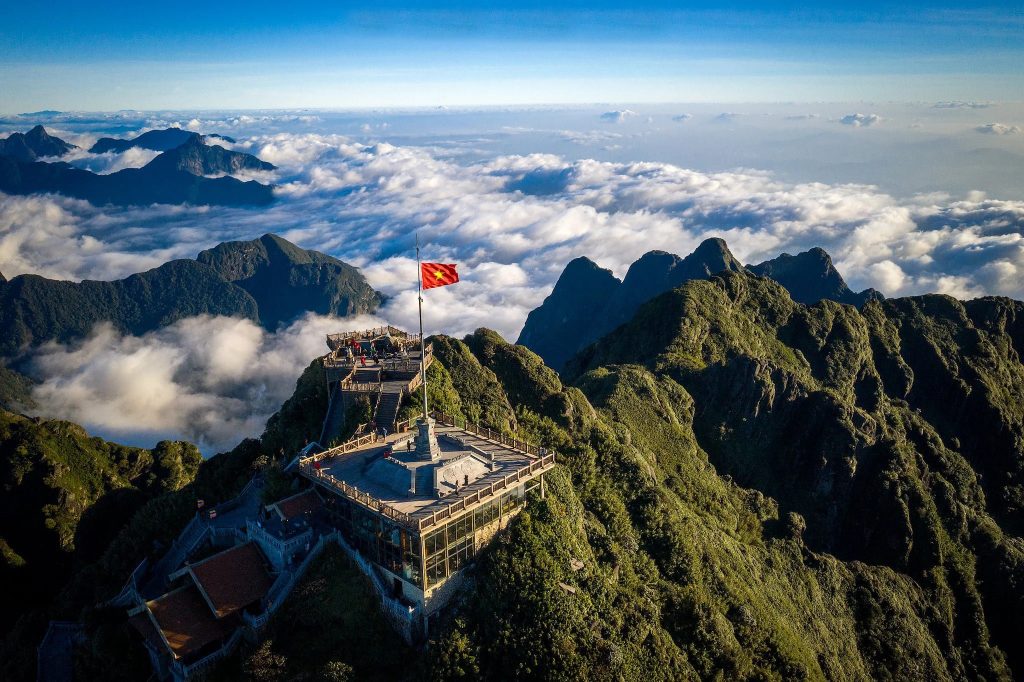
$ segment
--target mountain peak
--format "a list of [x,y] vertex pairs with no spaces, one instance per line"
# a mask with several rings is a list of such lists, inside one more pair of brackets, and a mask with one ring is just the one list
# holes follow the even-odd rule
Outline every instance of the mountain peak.
[[309,311],[323,315],[345,316],[375,311],[382,299],[355,267],[316,251],[306,251],[277,236],[268,234],[257,240],[245,242],[227,242],[198,254],[197,258],[176,260],[117,281],[60,282],[33,275],[21,275],[0,287],[0,353],[11,354],[19,349],[53,339],[63,342],[85,337],[97,322],[108,320],[118,330],[140,335],[185,317],[204,314],[246,317],[270,330]]
[[228,150],[218,145],[207,145],[197,133],[189,133],[181,144],[162,153],[147,164],[146,168],[171,168],[202,176],[214,174],[232,174],[244,170],[275,170],[275,166],[249,154]]
[[807,251],[792,255],[784,253],[776,258],[749,267],[750,271],[757,275],[773,279],[781,284],[787,289],[794,300],[810,305],[824,299],[828,299],[857,306],[872,298],[885,298],[881,294],[873,289],[858,293],[852,291],[834,265],[829,253],[820,247],[813,247]]
[[519,344],[527,346],[543,357],[550,367],[559,369],[579,348],[579,339],[594,322],[594,315],[603,309],[621,283],[610,270],[601,267],[587,257],[578,257],[568,263],[559,277],[551,293],[538,308],[531,311],[518,340]]
[[599,265],[589,258],[585,256],[579,256],[568,263],[563,271],[562,276],[566,276],[566,273],[586,272],[594,270],[602,270]]
[[[270,329],[306,310],[321,314],[347,315],[375,310],[381,298],[367,283],[357,269],[329,255],[302,248],[275,234],[268,233],[255,240],[226,242],[200,253],[196,260],[213,268],[222,278],[239,286],[251,294],[260,304],[260,320]],[[306,299],[305,307],[297,311],[294,300],[300,296]]]
[[698,245],[691,255],[705,255],[718,254],[724,256],[733,257],[725,240],[718,237],[712,237],[704,240]]
[[59,157],[64,155],[75,146],[49,134],[42,125],[37,125],[26,133],[15,132],[5,139],[0,141],[0,156],[7,156],[17,161],[26,162],[32,162],[41,157]]
[[[694,264],[701,268],[706,276],[726,270],[737,271],[743,271],[744,267],[731,252],[725,240],[717,237],[705,239],[689,256],[682,260],[689,264]],[[687,273],[687,279],[693,279],[692,273]]]

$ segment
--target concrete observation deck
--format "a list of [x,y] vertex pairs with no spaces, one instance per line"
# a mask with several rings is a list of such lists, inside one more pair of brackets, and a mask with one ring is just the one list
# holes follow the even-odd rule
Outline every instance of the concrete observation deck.
[[470,509],[554,467],[554,454],[518,440],[471,424],[456,425],[455,419],[435,412],[437,450],[434,459],[419,458],[413,443],[414,426],[402,423],[398,432],[383,438],[372,434],[299,461],[299,470],[303,475],[332,493],[342,495],[414,530],[426,529],[462,511]]

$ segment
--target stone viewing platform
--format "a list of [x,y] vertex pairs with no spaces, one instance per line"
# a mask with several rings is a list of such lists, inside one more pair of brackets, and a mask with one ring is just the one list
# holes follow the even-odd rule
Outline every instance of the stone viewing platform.
[[341,494],[412,529],[422,530],[451,517],[454,513],[466,510],[496,494],[551,468],[555,462],[553,453],[489,429],[466,423],[456,424],[455,418],[434,412],[434,431],[439,449],[436,459],[422,460],[412,446],[417,439],[408,422],[400,423],[398,432],[384,438],[374,435],[355,439],[343,445],[299,460],[299,471],[312,481]]

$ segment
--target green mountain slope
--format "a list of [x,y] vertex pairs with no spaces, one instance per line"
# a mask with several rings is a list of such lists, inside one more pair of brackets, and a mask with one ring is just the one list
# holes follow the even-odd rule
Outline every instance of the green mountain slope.
[[0,607],[0,625],[5,631],[25,609],[46,600],[71,574],[75,562],[94,560],[105,549],[124,522],[151,497],[180,488],[192,480],[203,457],[192,444],[163,441],[150,450],[123,446],[90,436],[81,427],[68,422],[31,419],[0,410],[0,539],[3,548],[2,571],[5,596]]
[[[409,679],[543,679],[547,680],[692,679],[1013,679],[1018,667],[1024,546],[1008,529],[1009,511],[991,501],[969,457],[947,445],[915,407],[886,391],[893,380],[907,395],[915,363],[910,330],[925,323],[901,312],[915,301],[871,302],[863,312],[828,301],[810,308],[793,302],[778,283],[740,273],[688,284],[648,302],[631,322],[574,360],[570,387],[528,349],[507,344],[496,333],[481,329],[464,340],[434,337],[439,362],[428,380],[432,403],[463,414],[479,412],[483,395],[501,429],[509,424],[501,396],[513,407],[519,434],[557,450],[562,465],[551,478],[547,500],[534,500],[505,534],[478,559],[471,587],[445,626],[434,629],[432,646],[407,665]],[[954,344],[961,376],[979,352],[1009,377],[1019,370],[1017,303],[990,299],[984,318],[992,348]],[[281,670],[305,670],[303,646],[274,643]],[[319,647],[343,653],[344,637],[300,628],[291,641],[318,636]],[[993,461],[1020,461],[1012,447],[1001,456]],[[921,312],[931,325],[943,317]],[[338,665],[356,665],[342,653]]]
[[245,317],[272,329],[308,311],[342,316],[374,311],[382,300],[356,268],[324,254],[303,250],[277,236],[268,234],[255,241],[225,243],[199,254],[198,260],[174,260],[155,269],[113,282],[90,281],[74,282],[51,280],[34,275],[22,275],[0,284],[0,354],[14,354],[26,347],[52,340],[64,342],[85,337],[98,322],[108,321],[120,332],[139,335],[187,317],[203,314]]
[[[223,279],[245,290],[258,302],[261,322],[269,328],[290,320],[300,312],[307,310],[321,314],[345,316],[374,311],[382,301],[381,296],[370,287],[358,269],[335,258],[312,250],[305,250],[275,235],[267,234],[254,241],[223,243],[198,255],[197,260],[213,269]],[[295,304],[301,300],[301,311]]]
[[85,337],[97,323],[108,320],[119,332],[142,334],[186,317],[202,314],[237,316],[259,321],[258,305],[247,292],[226,282],[211,268],[193,260],[176,260],[146,272],[113,282],[91,281],[75,282],[51,280],[35,275],[21,275],[0,286],[0,352],[11,355],[24,347],[52,340],[63,342]]
[[[1020,302],[991,298],[963,303],[941,295],[868,302],[860,309],[826,300],[810,307],[793,301],[781,284],[743,272],[730,272],[669,290],[641,306],[634,318],[572,359],[562,379],[532,352],[482,328],[464,339],[433,338],[437,361],[427,375],[431,404],[557,450],[561,466],[550,475],[547,499],[533,499],[513,524],[478,558],[467,588],[444,621],[433,626],[431,646],[415,652],[364,637],[381,623],[349,571],[326,555],[272,626],[272,642],[248,646],[220,667],[218,680],[356,679],[384,671],[398,679],[678,680],[683,679],[793,680],[1010,680],[1024,672],[1024,543],[1020,536],[1024,311]],[[317,433],[326,402],[320,364],[313,362],[261,440],[209,460],[188,489],[161,497],[135,514],[98,563],[120,576],[169,517],[182,522],[207,469],[237,483],[260,453],[292,452]],[[116,660],[116,649],[99,656],[101,628],[89,632],[94,667]],[[156,515],[151,506],[183,496],[181,511]],[[397,653],[373,668],[381,646]]]
[[554,369],[562,371],[570,358],[586,346],[633,318],[642,304],[689,281],[703,279],[720,272],[749,272],[773,279],[781,284],[795,301],[812,304],[824,299],[858,306],[871,299],[883,299],[882,294],[872,289],[856,293],[850,290],[825,251],[817,247],[793,257],[788,254],[746,268],[734,257],[723,240],[712,237],[702,242],[694,252],[684,258],[661,251],[648,252],[632,264],[621,282],[608,270],[604,270],[584,256],[571,261],[563,271],[549,296],[529,314],[517,342],[528,347],[542,357]]

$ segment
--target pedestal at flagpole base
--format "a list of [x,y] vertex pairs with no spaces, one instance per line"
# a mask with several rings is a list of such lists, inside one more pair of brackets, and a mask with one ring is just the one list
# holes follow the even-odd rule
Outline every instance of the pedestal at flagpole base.
[[414,439],[417,458],[424,461],[435,461],[440,455],[440,448],[438,444],[435,429],[435,421],[433,418],[421,419],[417,424],[418,432]]

